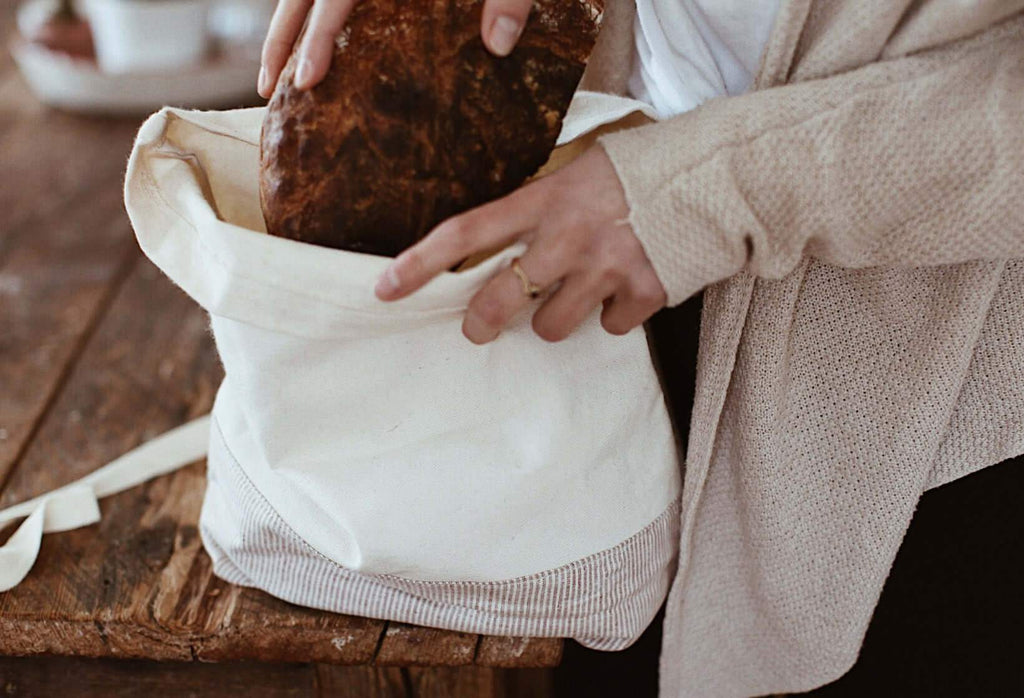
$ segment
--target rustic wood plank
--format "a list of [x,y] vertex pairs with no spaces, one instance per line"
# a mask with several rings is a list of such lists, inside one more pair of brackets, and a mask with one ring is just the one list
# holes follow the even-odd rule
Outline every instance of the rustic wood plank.
[[315,673],[313,666],[306,664],[262,664],[253,662],[214,664],[186,664],[136,660],[104,660],[58,657],[23,658],[0,658],[0,693],[15,698],[51,698],[55,696],[72,696],[76,698],[181,698],[219,698],[244,695],[248,698],[305,698],[314,695]]
[[396,667],[351,667],[323,664],[317,664],[316,669],[317,698],[412,698],[407,670]]
[[469,665],[473,663],[480,635],[456,632],[392,622],[388,626],[375,661],[381,665],[422,666],[456,666]]
[[476,663],[483,666],[498,667],[557,667],[561,660],[564,642],[561,638],[544,638],[483,636],[476,655]]
[[[57,653],[87,656],[130,656],[191,659],[190,644],[170,641],[155,623],[148,605],[149,596],[161,596],[161,572],[176,558],[173,570],[198,549],[194,522],[201,492],[202,470],[196,466],[108,499],[102,505],[104,519],[98,526],[45,537],[35,571],[17,588],[0,597],[0,652],[11,654]],[[85,474],[144,440],[207,409],[219,373],[201,314],[149,265],[140,263],[118,296],[0,498],[5,505],[38,494]]]
[[[120,178],[137,123],[122,121],[82,121],[66,115],[34,114],[20,115],[16,124],[0,135],[0,152],[4,152],[4,167],[0,169],[0,328],[0,479],[1,486],[25,448],[39,420],[115,288],[138,254],[122,201]],[[0,111],[10,116],[5,104]]]
[[151,263],[140,259],[114,300],[48,416],[0,497],[0,503],[6,504],[43,492],[87,473],[142,442],[209,409],[222,373],[208,329],[205,314],[170,282]]
[[554,695],[550,671],[534,669],[508,670],[479,667],[435,668],[412,667],[402,670],[408,672],[412,695],[424,698],[446,698],[462,696],[470,698],[548,698]]
[[[508,698],[555,698],[558,694],[554,680],[554,669],[546,668],[520,668],[515,669],[495,669],[499,676],[503,677],[500,685],[504,695]],[[576,691],[574,695],[581,695]]]
[[457,696],[487,698],[503,698],[504,694],[499,683],[501,679],[495,674],[495,670],[477,667],[433,668],[410,667],[402,670],[407,679],[410,694],[419,698],[443,698]]
[[46,408],[116,288],[136,257],[119,195],[108,186],[94,193],[94,204],[77,217],[40,223],[39,234],[25,237],[0,268],[0,385],[0,485],[5,481],[26,446]]
[[[14,244],[25,237],[45,232],[46,222],[71,218],[84,212],[92,204],[91,197],[105,188],[119,194],[126,159],[141,119],[106,119],[68,114],[42,107],[25,91],[19,87],[19,78],[12,83],[13,91],[5,82],[0,93],[0,150],[4,155],[4,167],[0,172],[0,228],[4,234],[0,241],[0,261]],[[126,240],[131,238],[129,229],[125,226],[121,232]],[[122,211],[121,219],[127,224],[127,218]]]
[[[256,590],[233,587],[217,579],[219,584],[239,594],[239,603],[229,624],[206,636],[196,643],[195,657],[203,661],[258,658],[266,661],[319,662],[350,665],[372,663],[379,638],[383,631],[384,623],[378,620],[325,612],[293,605]],[[204,561],[210,560],[204,553]]]
[[[214,577],[196,529],[204,485],[204,469],[198,464],[103,501],[104,519],[96,526],[45,537],[36,568],[18,588],[0,596],[0,653],[20,655],[46,653],[83,656],[167,659],[258,659],[264,661],[371,662],[384,622],[296,607],[257,591],[231,586]],[[118,294],[2,494],[0,504],[13,503],[72,480],[171,427],[208,410],[221,374],[204,313],[146,261],[140,261]]]
[[318,695],[324,698],[362,698],[369,696],[380,698],[550,698],[554,695],[551,670],[539,669],[506,670],[472,666],[458,667],[392,667],[360,668],[317,665]]
[[475,667],[403,668],[237,662],[188,664],[142,660],[87,659],[62,657],[0,658],[0,693],[15,698],[48,698],[65,695],[81,698],[134,698],[141,695],[150,698],[217,698],[242,695],[253,698],[549,698],[554,697],[550,670],[526,670],[516,671]]

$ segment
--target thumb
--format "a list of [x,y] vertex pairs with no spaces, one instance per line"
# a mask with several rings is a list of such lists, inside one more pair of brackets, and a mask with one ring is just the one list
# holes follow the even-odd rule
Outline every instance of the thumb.
[[525,26],[532,4],[532,0],[485,0],[482,14],[481,33],[484,44],[493,54],[500,57],[507,56],[514,48]]

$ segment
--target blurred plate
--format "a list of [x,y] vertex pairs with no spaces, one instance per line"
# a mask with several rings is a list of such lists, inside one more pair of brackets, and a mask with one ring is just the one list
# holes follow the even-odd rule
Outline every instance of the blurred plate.
[[[75,58],[17,38],[10,47],[16,63],[33,93],[44,103],[69,110],[114,114],[140,114],[154,111],[166,105],[194,108],[219,108],[262,103],[256,94],[255,83],[259,67],[258,58],[253,51],[237,47],[227,50],[220,50],[205,63],[168,72],[109,74],[102,72],[94,61]],[[24,34],[28,34],[48,16],[55,4],[52,0],[32,0],[23,5],[18,11],[18,28]]]

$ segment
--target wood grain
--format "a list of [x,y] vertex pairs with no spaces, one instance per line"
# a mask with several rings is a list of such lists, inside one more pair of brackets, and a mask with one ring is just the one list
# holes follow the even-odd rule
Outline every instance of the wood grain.
[[16,698],[53,698],[60,695],[78,698],[183,698],[220,698],[242,696],[249,698],[304,698],[314,695],[315,671],[311,665],[262,664],[257,662],[183,665],[179,663],[149,661],[99,660],[45,657],[26,659],[0,658],[0,694]]
[[561,661],[564,642],[561,638],[545,638],[482,636],[476,655],[476,663],[483,666],[500,667],[557,667]]
[[[119,198],[125,163],[141,119],[105,119],[75,116],[39,106],[19,80],[0,81],[0,111],[5,117],[0,123],[0,150],[4,155],[4,167],[0,173],[0,229],[5,233],[0,241],[0,260],[12,245],[27,236],[47,232],[48,222],[66,220],[86,242],[91,231],[75,224],[75,216],[88,211],[97,192],[105,190]],[[126,242],[133,238],[123,209],[119,219],[123,224],[120,233]]]
[[249,698],[550,698],[554,695],[549,671],[539,670],[514,671],[474,667],[423,669],[242,662],[188,664],[134,660],[89,660],[76,658],[46,657],[23,659],[0,658],[0,693],[13,698],[50,698],[63,695],[79,698],[181,698],[215,698],[242,696]]
[[[135,128],[116,122],[95,137],[88,149],[70,148],[65,128],[36,131],[20,127],[0,141],[5,166],[0,169],[0,328],[0,485],[24,450],[43,412],[58,389],[69,364],[73,361],[117,285],[138,254],[123,205],[120,190],[121,169]],[[68,170],[80,179],[77,189],[61,181]],[[46,178],[36,174],[40,157],[51,168]],[[38,128],[46,129],[50,122],[45,118]],[[99,148],[107,149],[102,157],[95,157]],[[56,157],[62,145],[63,157]]]
[[428,666],[460,666],[473,664],[480,635],[435,629],[393,622],[388,626],[376,658],[377,663],[383,665]]
[[382,667],[355,670],[351,667],[316,665],[320,696],[335,698],[401,697],[432,698],[549,698],[555,695],[550,670],[537,669],[505,670],[471,666],[461,667],[410,668]]

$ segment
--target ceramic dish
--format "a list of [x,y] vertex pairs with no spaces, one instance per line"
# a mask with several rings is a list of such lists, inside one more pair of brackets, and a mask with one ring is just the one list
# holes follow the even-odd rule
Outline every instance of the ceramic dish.
[[[220,108],[261,103],[254,88],[258,71],[258,51],[241,44],[227,44],[214,38],[218,47],[207,61],[190,67],[160,72],[154,71],[111,74],[103,72],[94,61],[74,57],[16,38],[11,45],[11,53],[30,89],[44,103],[69,110],[113,114],[138,114],[152,112],[165,105],[193,108]],[[48,0],[30,0],[18,10],[18,28],[22,35],[31,35],[35,27],[47,18],[55,4]]]

